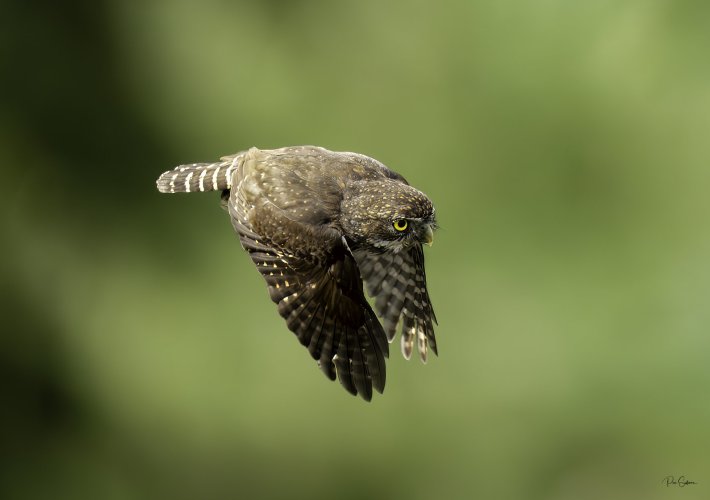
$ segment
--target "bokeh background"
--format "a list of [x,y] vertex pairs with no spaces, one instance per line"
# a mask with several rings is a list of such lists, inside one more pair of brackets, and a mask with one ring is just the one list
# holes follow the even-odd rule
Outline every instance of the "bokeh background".
[[[4,6],[0,32],[2,110],[0,114],[2,330],[0,352],[2,376],[0,497],[11,499],[373,498],[688,499],[710,498],[709,354],[710,216],[710,2],[685,0],[515,1],[157,1],[89,0],[82,2],[16,2]],[[440,356],[424,366],[392,352],[386,393],[367,405],[326,380],[282,322],[214,195],[166,196],[155,191],[156,175],[180,163],[207,161],[254,145],[264,148],[308,143],[372,155],[400,172],[434,199],[442,228],[426,254],[430,291],[439,319]],[[668,474],[698,482],[682,489],[662,484]]]

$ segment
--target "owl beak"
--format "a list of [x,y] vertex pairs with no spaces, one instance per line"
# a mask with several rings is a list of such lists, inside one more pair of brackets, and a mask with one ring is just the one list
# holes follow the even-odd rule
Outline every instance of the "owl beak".
[[424,237],[424,241],[428,246],[432,246],[434,237],[433,230],[431,226],[430,225],[426,225],[426,229]]

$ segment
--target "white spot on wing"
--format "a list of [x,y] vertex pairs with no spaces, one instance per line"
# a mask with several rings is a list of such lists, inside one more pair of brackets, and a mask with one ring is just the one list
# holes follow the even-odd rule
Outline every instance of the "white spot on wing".
[[185,191],[189,193],[190,191],[190,182],[194,172],[190,172],[187,176],[185,180],[184,187],[185,185]]
[[204,186],[204,178],[207,172],[207,169],[203,169],[199,177],[199,190],[201,191],[205,191]]

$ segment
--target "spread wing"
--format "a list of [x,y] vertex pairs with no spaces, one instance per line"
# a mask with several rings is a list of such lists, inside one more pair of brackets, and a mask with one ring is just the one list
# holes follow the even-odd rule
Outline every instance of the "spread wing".
[[384,357],[388,355],[388,346],[384,330],[364,297],[361,279],[356,261],[339,233],[326,226],[316,226],[292,220],[286,213],[269,202],[258,204],[240,204],[238,194],[234,193],[229,203],[229,210],[234,228],[239,234],[242,245],[266,281],[270,295],[289,328],[317,361],[325,374],[333,381],[337,377],[348,392],[369,401],[372,396],[372,388],[381,393],[384,389],[386,374]]
[[375,298],[375,309],[384,322],[384,329],[390,342],[394,339],[398,322],[402,322],[401,345],[403,354],[408,360],[412,353],[415,336],[417,340],[418,350],[422,361],[426,362],[428,347],[437,355],[437,349],[433,325],[437,321],[427,290],[423,250],[421,245],[417,244],[405,252],[372,254],[362,250],[355,253],[361,275],[366,282],[369,295]]

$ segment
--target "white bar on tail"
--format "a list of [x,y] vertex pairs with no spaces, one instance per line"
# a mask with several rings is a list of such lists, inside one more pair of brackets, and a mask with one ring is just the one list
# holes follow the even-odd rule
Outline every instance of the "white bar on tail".
[[199,190],[201,191],[205,191],[204,186],[204,178],[207,172],[207,170],[205,169],[203,169],[199,177]]
[[185,188],[185,190],[188,194],[190,191],[190,181],[194,173],[195,172],[189,172],[185,180],[185,184],[184,182]]
[[230,189],[231,187],[231,173],[233,168],[231,165],[227,170],[225,174],[227,188]]
[[213,189],[213,190],[217,190],[218,188],[218,180],[217,182],[219,172],[221,168],[221,166],[219,166],[214,172],[212,177]]
[[239,158],[239,156],[235,156],[230,166],[227,171],[226,178],[226,182],[228,190],[229,189],[231,189],[232,179],[232,173],[235,168]]
[[171,180],[169,185],[170,189],[170,193],[174,193],[175,181],[180,172],[177,171],[172,175]]

